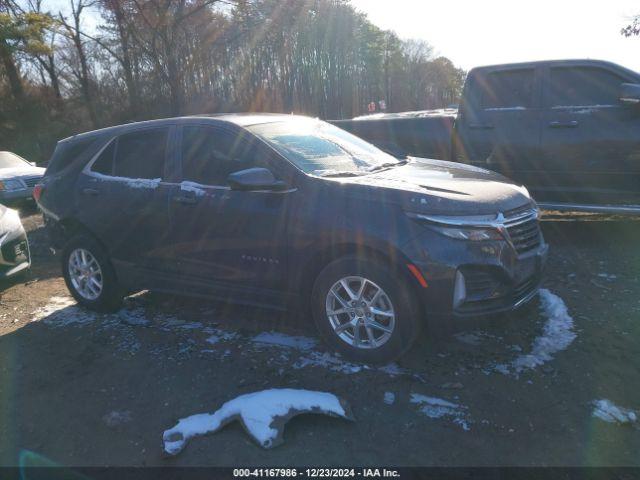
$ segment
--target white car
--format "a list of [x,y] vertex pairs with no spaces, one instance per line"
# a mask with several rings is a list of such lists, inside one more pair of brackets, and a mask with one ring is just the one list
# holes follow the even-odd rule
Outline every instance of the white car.
[[37,166],[34,164],[11,152],[5,151],[0,151],[0,203],[6,205],[11,205],[33,200],[32,196],[33,188],[41,179],[44,175],[45,169]]
[[31,262],[29,246],[27,236],[20,219],[17,211],[8,208],[0,204],[0,279],[9,277],[24,271],[30,267]]

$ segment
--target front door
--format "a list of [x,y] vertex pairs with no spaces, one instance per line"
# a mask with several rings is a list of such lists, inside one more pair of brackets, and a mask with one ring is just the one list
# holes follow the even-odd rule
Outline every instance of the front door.
[[234,191],[228,186],[227,178],[230,173],[253,167],[267,167],[277,175],[279,165],[273,165],[273,153],[261,145],[253,144],[250,135],[239,130],[227,130],[204,125],[184,125],[181,129],[180,157],[181,161],[180,183],[173,190],[169,204],[171,224],[171,247],[176,260],[176,272],[184,281],[204,283],[219,287],[276,291],[282,289],[285,281],[288,213],[295,191],[276,192],[264,191]]
[[466,90],[475,92],[475,96],[464,109],[456,127],[456,160],[498,172],[528,186],[536,167],[536,163],[539,153],[540,110],[539,105],[539,73],[537,68],[502,68],[477,76],[469,80],[472,85],[467,86]]

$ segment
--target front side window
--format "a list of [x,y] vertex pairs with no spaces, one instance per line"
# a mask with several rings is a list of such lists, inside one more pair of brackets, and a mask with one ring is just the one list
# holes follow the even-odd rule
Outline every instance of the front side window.
[[487,109],[510,108],[524,108],[531,107],[534,102],[534,69],[521,69],[490,73],[486,78],[480,80],[480,87],[482,94],[481,103],[483,108]]
[[547,98],[547,104],[552,107],[589,106],[616,105],[618,101],[620,86],[624,79],[609,71],[601,68],[587,67],[560,67],[562,68],[551,68],[550,75],[549,90]]
[[319,120],[295,117],[292,121],[280,121],[249,126],[249,130],[264,140],[305,173],[321,176],[357,175],[364,174],[385,166],[399,164],[398,160],[369,143],[337,127]]
[[189,181],[205,185],[226,185],[228,176],[232,173],[245,169],[258,166],[249,153],[250,149],[250,143],[246,136],[233,134],[229,132],[205,126],[187,126],[183,128],[182,141],[182,180]]
[[120,136],[117,141],[113,170],[113,176],[137,179],[161,179],[163,175],[168,135],[168,128],[137,131]]

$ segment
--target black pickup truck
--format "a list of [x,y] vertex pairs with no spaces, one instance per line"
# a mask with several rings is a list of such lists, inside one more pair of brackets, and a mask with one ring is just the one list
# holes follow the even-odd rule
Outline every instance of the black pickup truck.
[[609,62],[589,60],[567,60],[509,64],[475,68],[468,73],[459,110],[429,111],[367,116],[349,120],[339,120],[332,123],[360,136],[399,157],[414,156],[457,161],[497,171],[525,185],[543,207],[564,210],[607,211],[623,213],[640,213],[640,74]]

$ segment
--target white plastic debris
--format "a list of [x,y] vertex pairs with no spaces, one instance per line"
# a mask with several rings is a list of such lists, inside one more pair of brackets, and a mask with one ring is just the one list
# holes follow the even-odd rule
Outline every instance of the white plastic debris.
[[637,421],[637,415],[635,411],[617,406],[607,399],[593,401],[594,409],[592,415],[608,423],[632,423]]
[[300,414],[309,413],[323,414],[354,420],[351,410],[347,402],[330,393],[295,389],[271,389],[240,396],[223,404],[221,408],[212,414],[204,413],[181,419],[174,427],[163,432],[164,451],[171,455],[177,455],[191,438],[215,432],[234,420],[238,420],[250,436],[263,448],[272,448],[282,443],[284,427],[288,420]]
[[539,293],[544,313],[548,319],[544,327],[543,335],[538,337],[534,340],[531,353],[519,356],[513,363],[514,369],[519,372],[525,369],[531,369],[543,364],[552,359],[554,354],[567,348],[577,336],[573,331],[573,320],[569,313],[565,304],[561,298],[546,289],[541,289]]

